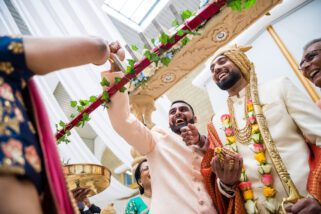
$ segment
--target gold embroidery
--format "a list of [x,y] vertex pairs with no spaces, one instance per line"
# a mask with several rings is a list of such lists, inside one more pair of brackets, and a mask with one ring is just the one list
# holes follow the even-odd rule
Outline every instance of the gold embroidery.
[[23,90],[27,85],[26,81],[23,79],[21,79],[21,86]]
[[9,46],[8,45],[8,49],[12,51],[12,53],[16,54],[20,54],[23,53],[24,50],[23,47],[22,43],[18,42],[11,42]]
[[2,123],[3,113],[4,115],[3,106],[3,105],[4,104],[0,103],[0,119]]
[[23,106],[25,107],[25,106],[21,93],[18,91],[16,91],[15,95],[16,97]]
[[10,117],[6,115],[4,119],[4,122],[0,124],[0,134],[9,135],[11,134],[7,128],[11,128],[12,129],[18,134],[20,133],[20,127],[19,125],[20,123],[17,118],[10,118]]
[[23,157],[23,148],[22,144],[19,140],[13,139],[12,138],[7,141],[9,142],[3,143],[1,144],[1,148],[5,157],[16,163],[19,163],[20,165],[24,165],[25,161],[25,160]]
[[14,110],[15,116],[19,122],[23,122],[24,121],[24,117],[20,109],[16,107],[14,107]]
[[14,71],[14,67],[12,66],[11,62],[0,62],[0,71],[2,71],[9,75],[10,74]]
[[5,103],[5,107],[10,109],[11,107],[11,106],[10,102],[6,100]]
[[13,174],[24,175],[25,173],[25,169],[21,166],[13,166],[1,165],[0,163],[0,174]]
[[28,162],[33,168],[37,173],[41,172],[41,162],[36,150],[34,146],[27,146],[29,147],[25,147],[25,158]]
[[5,83],[4,84],[0,86],[0,96],[5,99],[10,101],[14,101],[14,97],[11,86],[9,84]]
[[28,121],[28,124],[29,128],[32,133],[32,134],[36,134],[35,128],[34,127],[32,123],[30,122],[32,121]]

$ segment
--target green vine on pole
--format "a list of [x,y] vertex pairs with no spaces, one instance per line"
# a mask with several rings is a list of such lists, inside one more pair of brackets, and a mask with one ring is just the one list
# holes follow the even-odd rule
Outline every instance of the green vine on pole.
[[[157,54],[147,49],[149,48],[144,47],[146,50],[142,53],[146,58],[156,65],[156,68],[160,64],[167,66],[169,65],[174,55],[182,49],[190,40],[189,36],[185,36],[185,37],[181,39],[179,47],[174,47],[167,51],[161,50]],[[232,10],[241,11],[244,9],[247,9],[253,6],[256,2],[256,0],[227,0],[227,6],[232,8]],[[87,99],[82,99],[78,101],[71,101],[70,106],[75,109],[78,113],[82,112],[85,108],[97,100],[97,96],[91,96]],[[63,142],[70,143],[70,141],[68,138],[71,134],[70,130],[66,131],[66,126],[67,124],[63,121],[59,121],[59,123],[55,125],[58,132],[61,128],[67,132],[56,142],[59,144]],[[151,43],[156,46],[156,43],[159,42],[164,45],[170,43],[174,43],[174,37],[162,32],[157,40],[153,38],[151,39]],[[130,85],[133,84],[135,88],[142,87],[146,84],[149,78],[143,75],[142,77],[136,77],[130,81]],[[205,25],[204,22],[201,26],[192,31],[188,30],[181,30],[177,31],[177,36],[189,35],[196,36],[201,34],[197,31]],[[132,59],[127,59],[128,66],[126,68],[125,73],[128,74],[128,73],[133,74],[135,73],[134,66],[136,61]],[[78,122],[77,127],[84,127],[91,119],[88,113],[84,113],[82,119]],[[184,22],[185,21],[196,14],[188,10],[183,10],[180,16]],[[109,94],[107,91],[104,91],[102,95],[102,99],[106,101],[101,104],[101,105],[108,108],[107,104],[111,102]],[[110,83],[107,79],[103,78],[99,84],[103,87],[109,87]],[[173,27],[178,28],[180,25],[179,21],[175,19],[171,22]],[[135,45],[131,45],[131,49],[136,52],[140,49]],[[118,90],[123,93],[127,91],[127,87],[123,87]],[[121,82],[121,78],[117,77],[115,79],[115,83]],[[69,118],[74,118],[76,114],[71,114]]]

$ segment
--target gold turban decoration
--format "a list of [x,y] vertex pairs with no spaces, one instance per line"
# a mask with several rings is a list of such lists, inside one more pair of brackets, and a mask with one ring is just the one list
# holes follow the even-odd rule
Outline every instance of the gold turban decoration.
[[250,80],[250,74],[252,66],[252,64],[249,60],[245,53],[247,51],[251,49],[253,47],[249,46],[237,46],[236,44],[231,46],[226,46],[221,48],[215,52],[213,61],[218,57],[222,55],[223,55],[229,58],[241,71],[243,75],[247,82],[251,81]]

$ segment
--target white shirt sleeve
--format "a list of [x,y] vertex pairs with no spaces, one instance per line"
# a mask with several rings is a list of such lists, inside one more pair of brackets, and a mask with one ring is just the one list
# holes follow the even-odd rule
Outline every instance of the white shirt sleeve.
[[317,106],[312,100],[300,91],[288,78],[284,78],[282,81],[283,98],[286,105],[287,110],[297,125],[309,142],[315,144],[321,148],[321,110]]

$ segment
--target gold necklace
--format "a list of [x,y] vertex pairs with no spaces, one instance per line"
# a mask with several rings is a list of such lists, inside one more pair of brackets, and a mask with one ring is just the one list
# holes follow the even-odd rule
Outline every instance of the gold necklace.
[[228,105],[228,109],[231,116],[231,121],[232,127],[235,133],[236,138],[238,141],[239,142],[243,144],[249,144],[251,140],[251,126],[248,120],[247,102],[250,98],[250,88],[248,84],[246,87],[245,95],[244,110],[244,114],[246,119],[246,123],[244,127],[240,129],[239,130],[237,123],[235,119],[234,108],[232,99],[229,96],[227,101]]

